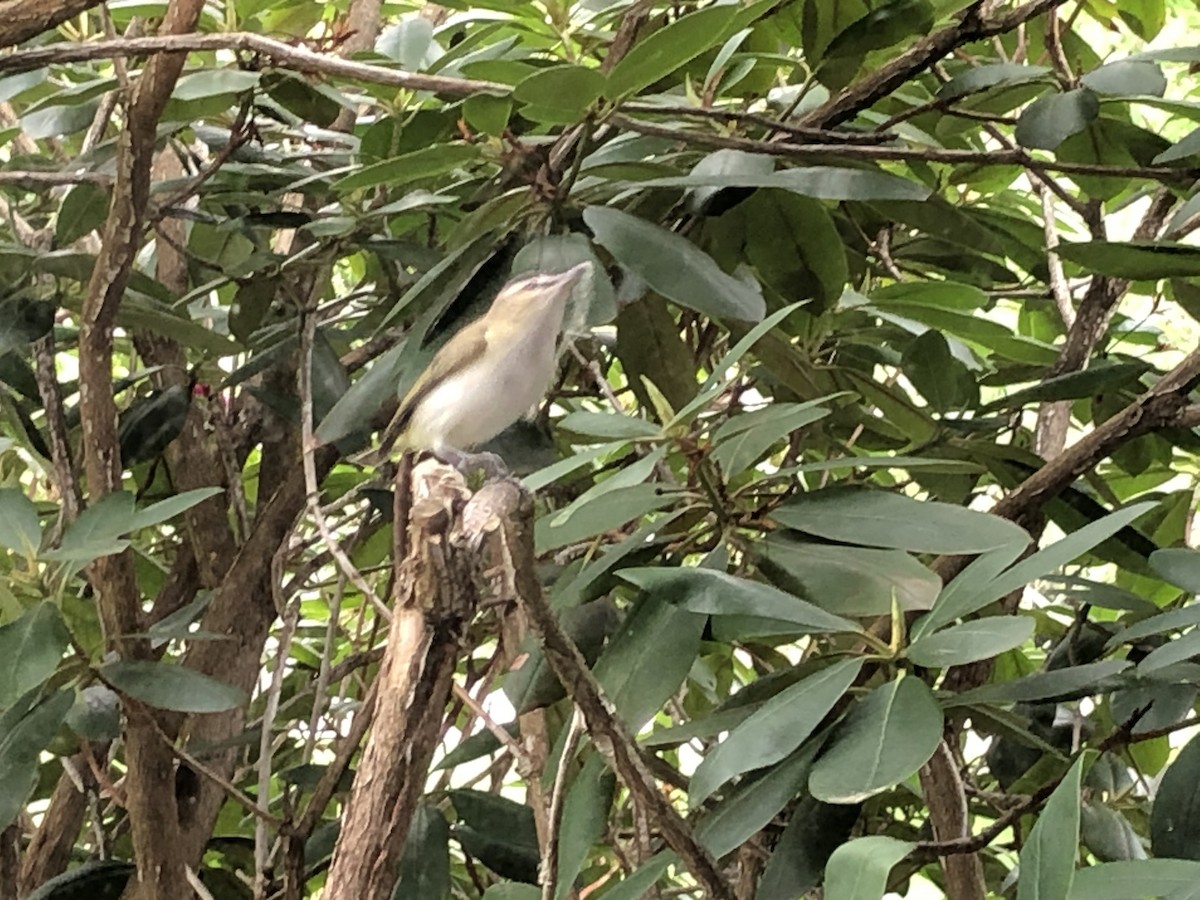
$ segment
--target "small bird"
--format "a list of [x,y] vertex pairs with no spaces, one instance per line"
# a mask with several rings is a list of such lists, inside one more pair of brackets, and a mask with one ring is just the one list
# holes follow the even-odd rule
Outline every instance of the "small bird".
[[382,437],[379,449],[362,461],[380,463],[397,443],[405,450],[429,450],[441,461],[460,467],[467,458],[464,452],[487,441],[528,413],[544,394],[555,373],[558,335],[562,331],[566,303],[575,285],[590,269],[591,263],[585,261],[561,273],[525,275],[512,280],[502,288],[486,313],[454,335],[438,352],[407,393]]

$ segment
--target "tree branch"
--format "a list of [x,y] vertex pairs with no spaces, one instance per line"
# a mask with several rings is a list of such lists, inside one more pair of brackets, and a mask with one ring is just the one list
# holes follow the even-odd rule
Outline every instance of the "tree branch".
[[44,33],[100,4],[103,0],[0,0],[0,48],[15,45]]
[[582,715],[590,737],[615,773],[624,781],[635,801],[650,817],[669,846],[678,854],[695,878],[713,900],[735,900],[734,894],[709,851],[696,840],[688,823],[662,793],[640,755],[633,736],[618,717],[573,640],[565,633],[544,597],[534,565],[531,498],[514,482],[501,482],[497,487],[509,493],[508,515],[500,519],[499,561],[505,578],[511,579],[513,591],[541,640],[546,660]]
[[482,92],[510,94],[512,87],[502,83],[415,73],[319,54],[303,46],[293,45],[252,33],[235,32],[223,34],[177,34],[84,43],[60,43],[34,49],[17,51],[0,59],[0,74],[25,72],[51,65],[135,56],[231,50],[265,57],[278,66],[307,74],[333,76],[419,91],[458,96]]
[[960,46],[1009,31],[1047,11],[1061,5],[1066,0],[1034,0],[993,19],[980,18],[980,3],[973,4],[956,24],[942,29],[918,41],[904,53],[845,88],[825,103],[804,115],[797,124],[811,127],[830,128],[851,118],[858,112],[869,107]]
[[1036,172],[1060,172],[1066,174],[1139,178],[1180,183],[1200,178],[1200,167],[1176,168],[1145,166],[1114,166],[1040,159],[1021,149],[978,151],[948,149],[816,144],[799,144],[782,141],[765,141],[678,128],[651,123],[622,114],[613,114],[605,121],[617,127],[642,134],[672,139],[688,145],[741,150],[784,158],[813,160],[912,161],[953,164],[1004,165],[1019,165]]

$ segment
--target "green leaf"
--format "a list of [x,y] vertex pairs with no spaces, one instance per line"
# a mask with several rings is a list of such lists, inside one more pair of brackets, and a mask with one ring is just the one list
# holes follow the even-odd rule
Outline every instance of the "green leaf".
[[1150,900],[1154,898],[1168,898],[1180,900],[1193,896],[1195,885],[1200,882],[1200,863],[1176,859],[1146,859],[1141,860],[1104,863],[1083,868],[1076,871],[1069,896],[1070,900]]
[[449,825],[440,810],[434,804],[423,802],[416,806],[405,842],[399,868],[399,875],[391,900],[444,900],[450,895],[451,883],[449,842],[450,838]]
[[946,698],[943,703],[947,706],[1040,701],[1055,699],[1067,699],[1099,693],[1104,690],[1103,681],[1127,668],[1130,664],[1124,660],[1108,660],[1099,662],[1032,674],[1012,681],[993,683]]
[[47,600],[32,607],[16,620],[0,627],[0,710],[7,709],[26,693],[41,686],[57,668],[64,652],[70,643],[70,636],[55,605]]
[[0,546],[24,555],[31,556],[36,553],[41,541],[41,528],[36,507],[19,488],[2,488],[0,492]]
[[1080,756],[1051,795],[1021,850],[1017,896],[1018,900],[1067,900],[1070,894],[1079,848],[1080,806],[1080,786],[1084,759]]
[[585,411],[573,412],[558,420],[557,426],[570,433],[609,440],[616,439],[634,440],[649,439],[661,437],[661,429],[653,423],[646,420],[622,414]]
[[924,632],[977,611],[1040,577],[1052,573],[1093,549],[1145,514],[1156,505],[1152,502],[1143,502],[1109,514],[1083,527],[990,578],[974,578],[969,581],[962,581],[952,594],[949,589],[940,597],[931,614],[922,625]]
[[1138,673],[1148,673],[1191,658],[1200,654],[1200,629],[1195,629],[1182,635],[1155,649],[1138,663]]
[[1054,150],[1068,137],[1084,130],[1099,115],[1100,105],[1096,93],[1086,87],[1060,93],[1054,92],[1043,95],[1023,111],[1018,120],[1015,136],[1021,146],[1035,149]]
[[411,152],[364,167],[333,182],[332,189],[339,194],[385,185],[392,187],[411,183],[444,174],[460,167],[479,156],[479,148],[475,145],[460,142],[433,146]]
[[690,13],[636,43],[609,73],[604,96],[614,100],[633,94],[654,83],[725,39],[738,11],[736,7],[725,5]]
[[1042,66],[1031,66],[1014,63],[997,63],[970,67],[939,87],[937,97],[943,100],[955,99],[996,86],[1008,86],[1036,81],[1051,73],[1052,69]]
[[465,100],[463,106],[463,114],[468,124],[477,130],[493,136],[500,136],[509,123],[513,108],[513,100],[509,97],[499,97],[488,94],[475,94]]
[[449,790],[448,795],[459,818],[456,836],[464,850],[502,877],[532,883],[538,878],[539,847],[533,813],[529,807],[506,798],[476,790]]
[[695,828],[696,838],[717,858],[725,856],[768,825],[789,802],[802,792],[812,766],[812,761],[819,747],[819,740],[796,751],[777,766],[755,777],[746,779],[730,791]]
[[930,570],[902,551],[830,545],[802,541],[783,535],[771,535],[759,547],[762,572],[781,587],[805,597],[822,608],[839,615],[850,616],[889,615],[894,599],[905,610],[929,609],[939,592],[942,583]]
[[405,353],[408,343],[404,342],[393,347],[379,357],[369,369],[343,393],[319,422],[313,437],[323,444],[335,443],[360,428],[378,411],[389,395],[395,396],[398,383],[410,359]]
[[724,783],[745,772],[769,766],[785,758],[805,742],[861,672],[862,659],[848,659],[836,663],[785,689],[767,701],[744,722],[732,730],[726,739],[707,754],[692,776],[688,790],[690,806],[696,807]]
[[[1171,146],[1154,157],[1151,161],[1153,165],[1160,165],[1188,158],[1200,152],[1200,128],[1197,128]],[[1173,230],[1173,225],[1168,230]]]
[[820,882],[831,854],[848,840],[861,812],[861,804],[847,805],[824,804],[808,796],[802,796],[775,847],[760,879],[755,900],[794,900],[805,895]]
[[220,712],[245,705],[248,700],[243,691],[180,665],[147,661],[130,661],[120,660],[102,665],[98,671],[105,681],[118,691],[154,707],[181,712],[196,713]]
[[916,844],[881,835],[872,835],[848,841],[833,852],[826,866],[824,900],[881,900],[887,890],[888,876],[893,866],[901,860],[914,848]]
[[120,552],[128,545],[127,541],[117,540],[132,529],[136,518],[133,495],[124,491],[109,493],[99,501],[87,507],[67,529],[58,548],[39,554],[42,559],[73,562],[81,565],[101,556]]
[[1192,737],[1166,770],[1156,792],[1150,818],[1151,853],[1157,857],[1171,857],[1194,860],[1200,859],[1200,739]]
[[1098,241],[1059,244],[1058,253],[1063,259],[1079,264],[1091,273],[1138,280],[1155,280],[1160,278],[1200,276],[1200,247],[1169,241],[1139,241],[1126,242]]
[[224,489],[216,486],[187,491],[150,505],[135,514],[128,530],[133,531],[167,521],[209,498],[224,493]]
[[800,428],[826,417],[831,413],[829,409],[813,405],[816,401],[808,403],[774,403],[762,409],[739,415],[722,424],[713,437],[714,449],[709,458],[721,465],[726,477],[730,478],[741,473],[760,460],[769,448]]
[[180,101],[188,101],[227,94],[236,94],[251,90],[259,84],[261,74],[256,71],[248,71],[235,68],[213,68],[183,75],[176,83],[171,98]]
[[431,21],[419,16],[411,16],[384,29],[375,41],[375,51],[400,64],[402,68],[415,72],[425,67],[426,55],[433,41],[434,28]]
[[1083,75],[1080,80],[1083,85],[1100,94],[1132,96],[1141,95],[1163,97],[1167,87],[1167,81],[1159,65],[1149,60],[1124,59],[1108,63]]
[[748,169],[736,172],[694,170],[690,175],[665,177],[622,183],[626,187],[639,188],[678,187],[695,189],[704,188],[780,188],[811,198],[834,201],[869,200],[921,201],[931,196],[928,188],[916,182],[883,171],[826,166],[788,168],[774,172],[762,172]]
[[984,406],[981,411],[1018,408],[1030,403],[1085,398],[1118,387],[1135,384],[1140,375],[1146,372],[1146,366],[1139,362],[1112,362],[1098,361],[1082,371],[1048,378],[1028,388],[1012,392]]
[[664,492],[660,484],[633,484],[621,487],[614,486],[591,497],[586,503],[574,506],[569,517],[562,519],[556,516],[544,516],[535,524],[535,544],[538,555],[581,541],[638,519],[647,514],[677,503],[677,496]]
[[784,504],[772,513],[772,518],[784,526],[835,541],[918,552],[945,554],[973,554],[1012,544],[1023,547],[1030,542],[1029,534],[1008,520],[962,507],[936,501],[920,501],[900,494],[853,488],[833,488],[810,493]]
[[577,877],[594,845],[603,836],[616,785],[615,775],[606,769],[604,758],[594,751],[586,761],[568,790],[562,807],[562,824],[559,836],[558,879],[555,897],[561,900],[572,891]]
[[50,333],[54,323],[55,308],[53,303],[18,294],[0,301],[0,355],[15,349],[20,349]]
[[110,202],[110,190],[105,186],[88,183],[82,183],[72,187],[63,200],[57,214],[55,228],[55,241],[58,246],[63,247],[69,246],[77,240],[103,225],[108,213]]
[[771,586],[710,569],[683,567],[631,568],[619,570],[619,576],[647,592],[656,600],[678,605],[694,613],[705,615],[731,615],[764,617],[790,623],[803,633],[854,633],[862,631],[858,625]]
[[675,303],[713,317],[755,322],[763,318],[766,308],[760,287],[726,274],[710,256],[687,240],[659,226],[612,208],[589,206],[583,212],[584,221],[600,243],[621,263],[641,277],[656,292]]
[[37,779],[39,755],[55,736],[73,702],[73,692],[60,689],[44,699],[37,699],[40,692],[35,688],[0,716],[0,828],[5,828],[15,820]]
[[1146,858],[1146,852],[1142,845],[1141,839],[1127,818],[1119,812],[1094,800],[1084,804],[1081,810],[1080,833],[1082,845],[1101,861],[1140,859]]
[[1035,621],[1027,616],[1004,617],[996,616],[976,621],[966,622],[914,641],[905,654],[914,664],[929,668],[943,668],[991,658],[1023,644],[1033,636]]
[[581,120],[590,106],[598,99],[604,90],[606,82],[605,76],[597,69],[574,65],[562,65],[540,70],[529,76],[516,85],[512,97],[525,106],[521,114],[538,121],[554,124],[568,124]]
[[482,900],[540,900],[541,894],[540,889],[531,885],[512,882],[504,882],[491,885],[484,893]]
[[934,753],[942,737],[943,715],[929,688],[915,676],[905,676],[877,688],[854,704],[814,766],[809,779],[809,789],[814,797],[827,802],[850,803],[868,798],[904,780],[916,772]]
[[942,413],[973,407],[978,403],[979,389],[975,379],[962,361],[955,357],[945,336],[933,329],[928,329],[914,340],[905,351],[902,364],[905,373],[914,386],[932,408]]
[[1151,568],[1162,578],[1192,594],[1200,594],[1200,551],[1187,548],[1169,548],[1155,551],[1150,557]]

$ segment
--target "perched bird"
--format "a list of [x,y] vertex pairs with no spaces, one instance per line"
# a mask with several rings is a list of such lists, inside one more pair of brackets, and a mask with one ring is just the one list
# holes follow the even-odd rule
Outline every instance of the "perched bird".
[[491,439],[523,416],[541,399],[555,373],[558,335],[562,331],[566,303],[575,285],[592,265],[585,261],[559,274],[536,274],[519,277],[504,285],[485,314],[458,332],[438,351],[401,402],[397,412],[382,436],[380,448],[363,461],[375,463],[387,458],[394,444],[406,450],[429,450],[442,461],[458,466],[466,459],[464,452]]

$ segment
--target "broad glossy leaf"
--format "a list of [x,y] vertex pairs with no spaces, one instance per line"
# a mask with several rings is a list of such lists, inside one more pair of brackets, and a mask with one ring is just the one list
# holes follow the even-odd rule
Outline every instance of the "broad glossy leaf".
[[197,713],[220,712],[244,705],[248,699],[241,690],[180,665],[156,662],[119,660],[101,666],[99,672],[105,681],[121,692],[154,707],[182,712]]
[[746,779],[730,792],[695,827],[696,838],[716,857],[722,857],[738,847],[768,824],[793,799],[802,792],[811,769],[813,758],[819,748],[819,742],[814,742],[808,746],[800,748],[775,767],[751,779]]
[[1153,898],[1167,898],[1179,900],[1194,896],[1193,891],[1200,878],[1200,863],[1178,859],[1147,859],[1131,861],[1112,862],[1084,867],[1076,871],[1068,900],[1149,900]]
[[1112,363],[1099,361],[1080,372],[1075,372],[1046,379],[1031,387],[1016,391],[987,404],[982,409],[1013,408],[1036,402],[1077,399],[1091,396],[1116,387],[1134,384],[1140,375],[1146,371],[1146,366],[1139,362],[1122,362]]
[[637,274],[660,295],[680,305],[714,317],[756,322],[764,317],[765,303],[759,286],[725,274],[710,256],[686,239],[655,224],[612,208],[592,206],[583,210],[584,221],[600,243],[621,263]]
[[43,684],[57,668],[63,653],[70,643],[70,636],[56,606],[47,600],[32,607],[19,618],[0,627],[0,710],[6,709],[29,691]]
[[[1162,165],[1171,162],[1188,158],[1200,152],[1200,128],[1197,128],[1168,148],[1153,158],[1152,163],[1156,165]],[[1174,230],[1175,224],[1174,219],[1168,230]],[[1176,216],[1180,215],[1177,211]]]
[[1200,550],[1185,548],[1169,548],[1156,551],[1150,556],[1150,566],[1164,579],[1192,594],[1200,594]]
[[54,323],[55,307],[53,303],[22,294],[18,294],[0,301],[0,353],[6,353],[12,350],[24,347],[49,333]]
[[136,872],[135,864],[121,860],[88,860],[46,881],[37,890],[25,896],[25,900],[109,900],[120,897],[130,879]]
[[1163,96],[1167,87],[1167,81],[1159,65],[1149,60],[1124,59],[1111,62],[1084,74],[1080,80],[1083,85],[1100,94],[1134,96],[1134,95]]
[[929,688],[918,677],[906,676],[876,688],[853,705],[845,719],[837,726],[829,743],[815,764],[809,779],[809,790],[815,798],[829,802],[848,803],[860,801],[889,788],[912,775],[932,756],[942,738],[943,715]]
[[1200,603],[1194,603],[1146,617],[1127,626],[1112,637],[1107,644],[1109,649],[1124,643],[1130,643],[1151,635],[1161,634],[1200,624]]
[[555,124],[568,124],[582,119],[590,105],[601,95],[605,87],[605,77],[598,69],[575,65],[562,65],[539,70],[516,85],[512,97],[527,107],[521,112],[529,118]]
[[1010,521],[962,507],[936,501],[921,501],[899,494],[882,491],[834,488],[809,493],[782,505],[772,514],[772,518],[787,527],[835,541],[918,552],[948,554],[973,554],[1012,544],[1024,547],[1031,540],[1024,530]]
[[173,100],[187,101],[226,94],[235,94],[251,90],[258,85],[261,75],[256,71],[247,71],[235,68],[212,68],[183,75],[176,83],[172,95]]
[[424,66],[433,38],[433,25],[431,21],[420,16],[408,16],[401,21],[387,27],[382,30],[375,42],[375,51],[393,60],[409,71],[420,71]]
[[37,689],[29,692],[0,716],[0,827],[7,827],[17,816],[37,778],[39,756],[56,734],[73,702],[73,691],[59,690],[39,701]]
[[541,894],[540,889],[529,884],[524,884],[513,882],[503,882],[491,885],[483,894],[483,900],[540,900]]
[[1138,663],[1138,674],[1152,672],[1191,658],[1200,655],[1200,629],[1194,629],[1186,633],[1174,638],[1151,652]]
[[129,530],[131,531],[151,526],[171,519],[211,497],[224,493],[224,488],[215,487],[200,488],[177,494],[165,500],[154,503],[139,511],[134,515]]
[[578,411],[567,415],[557,422],[558,427],[572,433],[605,439],[624,439],[633,440],[661,437],[661,429],[653,423],[636,417],[621,414],[586,411]]
[[697,806],[723,784],[742,773],[772,765],[786,757],[803,744],[854,681],[861,669],[861,659],[848,659],[836,663],[785,689],[764,703],[747,719],[731,731],[727,738],[707,754],[692,776],[688,791],[690,805]]
[[450,894],[450,858],[449,849],[450,829],[443,814],[434,804],[422,802],[414,810],[400,863],[399,875],[391,900],[444,900]]
[[771,447],[796,430],[828,416],[831,410],[809,404],[775,403],[763,409],[740,415],[726,422],[714,434],[714,449],[709,458],[721,465],[726,477],[733,477],[758,462]]
[[1032,66],[1013,63],[997,63],[970,67],[939,87],[937,95],[940,99],[953,99],[993,87],[1026,83],[1038,80],[1049,74],[1052,70],[1043,66]]
[[1021,850],[1017,896],[1019,900],[1066,900],[1070,893],[1079,849],[1080,807],[1080,784],[1084,760],[1081,756],[1073,765],[1046,803]]
[[984,619],[962,623],[914,641],[905,654],[914,664],[929,668],[943,668],[991,658],[1023,644],[1033,636],[1035,621],[1027,616],[992,616]]
[[1129,667],[1129,663],[1124,660],[1107,660],[1099,662],[1036,673],[1012,681],[992,683],[948,698],[943,703],[948,706],[971,704],[1042,701],[1055,698],[1068,699],[1095,694],[1104,691],[1103,681]]
[[1138,241],[1123,242],[1108,241],[1064,242],[1058,248],[1059,256],[1078,264],[1091,273],[1140,280],[1149,280],[1172,277],[1200,277],[1200,247],[1169,241]]
[[916,844],[881,835],[872,835],[848,841],[832,853],[826,865],[824,895],[825,900],[881,900],[887,889],[888,876],[893,866],[901,860],[914,848]]
[[661,485],[652,483],[617,486],[599,493],[574,509],[564,521],[555,516],[544,516],[535,524],[535,546],[539,554],[585,540],[603,532],[619,527],[650,513],[675,504],[678,498],[664,491]]
[[102,226],[107,216],[110,203],[110,191],[105,186],[87,183],[82,183],[72,187],[63,200],[58,212],[55,229],[56,245],[65,247],[97,228]]
[[[981,578],[976,575],[970,580],[962,580],[951,597],[949,589],[940,599],[924,628],[931,628],[970,614],[1045,575],[1051,574],[1094,548],[1151,510],[1156,504],[1144,502],[1116,511],[1090,523],[990,578]],[[975,561],[992,569],[992,559],[986,563]],[[1001,561],[1003,554],[998,551],[992,551],[999,554],[993,560]]]
[[771,535],[758,548],[761,554],[760,569],[775,583],[785,589],[801,595],[817,606],[841,616],[889,615],[894,599],[905,610],[930,609],[941,588],[941,583],[937,576],[911,556],[901,551],[858,547],[846,547],[798,540],[784,535]]
[[111,493],[86,508],[67,529],[58,548],[40,554],[43,559],[77,562],[81,564],[99,556],[120,551],[114,548],[124,545],[118,539],[132,529],[136,520],[133,495],[124,491]]
[[738,10],[730,6],[719,6],[690,13],[636,43],[610,72],[604,94],[610,99],[618,99],[637,92],[657,81],[724,40]]
[[0,492],[0,546],[23,555],[33,555],[37,550],[41,542],[41,528],[36,507],[23,491],[17,488],[2,488]]
[[905,351],[902,363],[903,370],[913,385],[933,409],[943,413],[974,407],[978,404],[979,389],[975,379],[964,363],[955,356],[945,336],[931,328],[916,337]]
[[382,354],[368,370],[347,389],[319,422],[313,436],[322,443],[332,443],[345,437],[358,429],[376,413],[389,396],[395,396],[397,386],[409,358],[405,353],[408,344],[401,343]]
[[853,633],[862,630],[855,623],[829,613],[810,603],[771,586],[710,569],[687,567],[667,567],[663,568],[631,568],[619,570],[620,577],[636,585],[659,600],[678,605],[694,613],[705,615],[734,615],[762,617],[792,623],[798,631],[810,633]]
[[1119,812],[1094,800],[1083,805],[1081,809],[1080,834],[1082,844],[1100,861],[1133,860],[1146,858],[1146,852],[1141,840],[1128,819]]
[[449,791],[449,796],[459,820],[455,834],[463,848],[498,875],[531,884],[536,883],[539,859],[539,848],[533,814],[529,807],[506,798],[480,791],[463,789]]
[[570,893],[592,847],[603,836],[608,819],[608,813],[616,785],[615,775],[607,770],[604,758],[597,752],[593,752],[586,761],[568,790],[562,807],[562,824],[559,836],[558,881],[555,897],[561,900]]
[[1025,147],[1054,151],[1067,137],[1082,131],[1098,116],[1100,108],[1099,100],[1095,92],[1086,87],[1064,92],[1052,92],[1042,96],[1023,111],[1018,120],[1015,135],[1018,143]]
[[594,670],[597,678],[618,713],[635,732],[676,692],[693,665],[699,652],[705,617],[688,612],[653,597],[647,597],[628,616],[619,632],[612,638],[597,662]]
[[754,900],[791,900],[803,896],[820,882],[827,862],[833,852],[847,840],[860,815],[861,806],[857,804],[847,805],[824,804],[806,795],[800,801],[778,841],[764,870]]
[[335,181],[332,186],[333,190],[341,194],[382,185],[393,186],[410,183],[444,174],[466,164],[479,156],[479,149],[474,145],[460,142],[438,145],[414,151],[364,167]]

